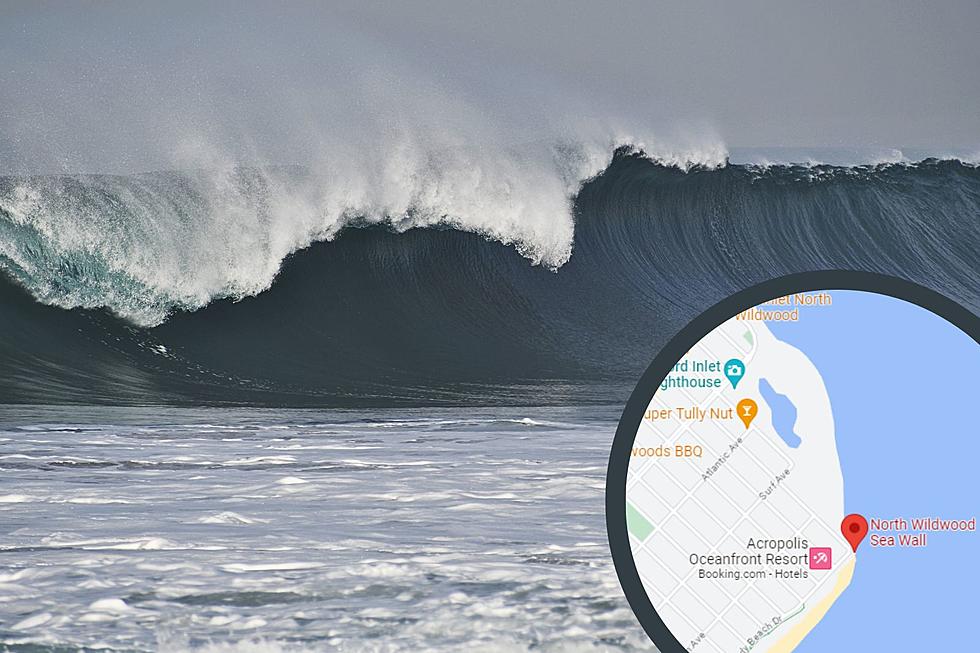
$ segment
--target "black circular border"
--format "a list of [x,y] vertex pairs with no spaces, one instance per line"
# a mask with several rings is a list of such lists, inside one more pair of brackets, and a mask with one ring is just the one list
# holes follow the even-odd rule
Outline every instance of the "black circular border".
[[629,453],[649,401],[676,362],[704,337],[724,322],[737,314],[770,300],[795,293],[822,290],[856,290],[886,295],[915,304],[945,319],[980,344],[980,317],[938,292],[904,279],[875,273],[841,270],[829,270],[792,274],[767,281],[741,291],[716,304],[694,319],[667,343],[644,373],[630,397],[620,419],[610,454],[605,488],[606,522],[609,544],[616,571],[627,600],[643,629],[662,653],[688,653],[686,649],[669,630],[653,606],[644,589],[633,559],[626,524],[626,487]]

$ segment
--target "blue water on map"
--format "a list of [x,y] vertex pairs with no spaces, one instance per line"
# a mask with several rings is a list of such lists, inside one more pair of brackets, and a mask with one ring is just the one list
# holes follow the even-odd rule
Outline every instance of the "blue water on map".
[[[971,412],[975,410],[980,349],[973,340],[941,318],[915,305],[887,297],[854,291],[833,291],[833,307],[802,307],[799,323],[768,323],[775,336],[801,349],[821,372],[832,404],[845,493],[845,510],[879,518],[916,517],[971,518],[978,513],[980,442]],[[980,541],[977,533],[929,533],[927,548],[871,548],[866,539],[858,551],[854,579],[824,618],[795,651],[799,653],[819,653],[844,648],[850,651],[967,650],[965,638],[975,622],[975,596],[980,583],[980,565],[975,564]]]
[[777,433],[787,446],[794,448],[798,448],[802,441],[799,435],[793,431],[797,416],[797,408],[787,396],[777,393],[765,378],[761,378],[759,382],[760,393],[772,412],[772,424]]

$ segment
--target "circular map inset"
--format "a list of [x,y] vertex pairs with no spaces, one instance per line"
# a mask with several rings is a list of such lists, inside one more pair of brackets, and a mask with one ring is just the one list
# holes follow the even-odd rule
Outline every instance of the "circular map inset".
[[674,339],[646,373],[623,415],[611,458],[607,490],[607,519],[616,567],[633,609],[660,651],[710,653],[821,653],[832,650],[966,650],[980,576],[976,522],[980,500],[980,432],[976,418],[980,356],[977,316],[921,287],[876,275],[825,273],[784,279],[753,289],[715,307]]

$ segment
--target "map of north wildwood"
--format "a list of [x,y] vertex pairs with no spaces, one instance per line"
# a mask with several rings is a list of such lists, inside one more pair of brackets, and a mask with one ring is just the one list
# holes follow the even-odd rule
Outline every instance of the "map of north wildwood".
[[800,309],[819,310],[833,306],[831,293],[805,293],[778,299],[736,316],[707,335],[676,364],[652,399],[636,436],[630,462],[627,489],[627,520],[634,559],[649,598],[672,633],[689,651],[722,652],[775,652],[792,650],[822,617],[848,585],[855,568],[855,555],[839,530],[845,514],[842,475],[836,445],[832,408],[821,374],[800,350],[775,338],[766,322],[800,320]]
[[974,469],[980,457],[980,434],[976,419],[976,379],[980,372],[980,350],[972,321],[958,326],[919,305],[891,296],[857,290],[831,290],[784,296],[738,314],[708,334],[674,365],[650,400],[631,447],[625,500],[631,551],[645,591],[664,624],[685,649],[702,653],[822,653],[829,650],[975,650],[975,598],[980,579],[976,523],[980,480]]

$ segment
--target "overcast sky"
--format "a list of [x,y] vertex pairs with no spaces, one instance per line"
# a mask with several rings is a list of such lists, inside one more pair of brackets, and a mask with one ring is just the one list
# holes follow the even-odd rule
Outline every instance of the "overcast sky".
[[329,7],[271,2],[250,5],[155,3],[0,3],[0,172],[51,169],[124,171],[169,165],[178,150],[197,138],[220,144],[236,157],[251,154],[277,160],[299,159],[316,133],[367,141],[380,138],[391,125],[409,129],[417,121],[449,125],[464,133],[470,124],[492,125],[495,137],[519,140],[595,121],[669,134],[699,132],[720,138],[728,147],[905,147],[960,150],[980,147],[980,1],[937,2],[577,2],[361,2]]

